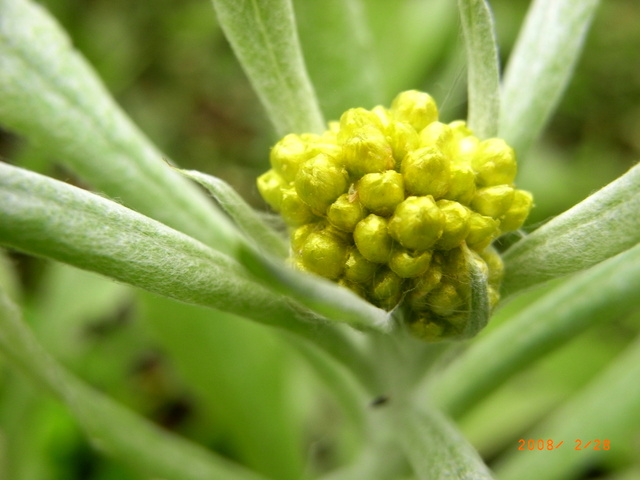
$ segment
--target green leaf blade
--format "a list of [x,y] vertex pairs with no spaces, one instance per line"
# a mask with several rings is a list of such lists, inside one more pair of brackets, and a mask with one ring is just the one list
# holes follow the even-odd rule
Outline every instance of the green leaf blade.
[[[348,338],[329,326],[326,320],[315,317],[288,298],[274,293],[251,279],[237,262],[189,237],[117,204],[83,190],[31,172],[0,163],[0,245],[70,264],[179,301],[227,311],[261,323],[282,328],[316,344],[343,364],[361,372],[361,378],[367,378],[367,367],[360,358],[360,353]],[[251,259],[258,256],[251,250]]]
[[25,0],[1,0],[0,5],[0,122],[46,150],[92,186],[125,204],[230,254],[238,235],[228,221],[200,191],[166,165],[163,156],[133,124],[115,103],[88,63],[72,46],[69,39],[56,22],[42,7]]
[[50,258],[102,274],[177,300],[226,310],[270,323],[291,320],[291,309],[282,301],[248,280],[233,260],[174,230],[114,203],[85,191],[31,172],[0,163],[0,244],[33,254]]
[[503,283],[503,293],[507,296],[545,281],[587,268],[629,248],[640,242],[640,166],[635,166],[624,175],[564,213],[555,218],[512,246],[504,255],[505,267],[505,277]]
[[500,108],[500,77],[498,61],[498,52],[495,35],[495,29],[491,12],[486,0],[459,0],[458,3],[467,56],[469,104],[468,122],[470,127],[479,138],[495,137],[498,131]]
[[507,141],[515,150],[520,158],[524,157],[532,144],[544,128],[559,100],[564,89],[567,85],[581,51],[584,40],[592,19],[599,4],[599,0],[537,0],[532,3],[506,69],[502,93],[499,136]]
[[42,386],[47,388],[63,401],[97,447],[112,456],[145,471],[150,475],[173,480],[264,480],[264,478],[205,449],[159,428],[89,387],[66,370],[50,355],[44,350],[21,320],[16,306],[0,290],[0,350],[9,360]]
[[257,213],[251,208],[233,188],[221,179],[193,170],[178,170],[181,174],[197,182],[210,192],[225,212],[227,212],[249,239],[253,240],[255,245],[265,252],[279,258],[285,258],[289,252],[286,243],[280,235],[264,223]]
[[419,480],[447,479],[464,480],[493,480],[492,475],[478,454],[457,430],[450,421],[437,411],[431,409],[418,411],[413,411],[407,408],[403,408],[396,411],[399,427],[398,436],[402,447]]
[[283,136],[289,133],[321,133],[324,129],[324,122],[313,87],[308,77],[297,34],[294,14],[290,0],[249,0],[241,2],[233,0],[212,0],[220,24],[235,53],[265,108],[279,136]]

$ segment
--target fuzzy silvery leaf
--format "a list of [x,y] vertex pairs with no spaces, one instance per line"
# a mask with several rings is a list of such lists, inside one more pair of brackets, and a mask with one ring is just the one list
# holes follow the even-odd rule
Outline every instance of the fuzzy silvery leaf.
[[167,166],[162,154],[138,129],[114,102],[101,81],[58,24],[41,6],[26,0],[0,0],[0,124],[44,149],[94,188],[124,204],[227,253],[232,251],[238,235],[226,217],[195,187]]

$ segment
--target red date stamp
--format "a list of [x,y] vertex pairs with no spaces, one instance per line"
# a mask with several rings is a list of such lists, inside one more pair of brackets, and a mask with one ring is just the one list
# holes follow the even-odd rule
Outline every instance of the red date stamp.
[[[563,441],[556,441],[552,439],[518,439],[518,450],[522,451],[545,450],[553,450],[561,447],[566,443]],[[580,451],[583,450],[593,450],[597,451],[602,450],[610,450],[610,440],[608,439],[601,440],[601,439],[586,440],[576,439],[574,443],[574,450]]]

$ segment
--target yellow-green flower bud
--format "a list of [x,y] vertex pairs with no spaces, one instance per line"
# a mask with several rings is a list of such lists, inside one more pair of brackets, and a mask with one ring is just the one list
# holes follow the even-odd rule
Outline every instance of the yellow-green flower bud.
[[275,144],[270,153],[270,161],[272,168],[288,182],[290,182],[294,180],[300,165],[309,158],[307,150],[308,142],[299,135],[293,134],[289,134]]
[[355,293],[362,298],[367,299],[367,291],[363,285],[349,281],[342,277],[337,283],[342,286],[349,289]]
[[323,215],[331,204],[342,194],[347,190],[348,184],[348,175],[344,169],[335,163],[333,159],[327,155],[320,154],[315,157],[305,162],[300,168],[296,176],[295,183],[295,187],[296,191],[302,200],[316,213]]
[[270,170],[258,177],[257,184],[258,189],[262,197],[273,210],[279,213],[282,200],[282,189],[286,187],[287,185],[285,181],[278,173],[273,170]]
[[[468,324],[472,290],[486,274],[488,300],[493,307],[498,301],[503,268],[501,258],[489,245],[503,232],[520,228],[533,204],[531,194],[515,189],[516,164],[513,149],[500,139],[479,140],[463,121],[440,123],[436,104],[428,94],[409,90],[398,95],[389,109],[379,105],[370,110],[354,108],[347,111],[322,134],[304,133],[284,136],[269,153],[272,169],[257,180],[260,193],[274,210],[279,211],[291,228],[291,263],[297,268],[332,279],[383,309],[394,309],[402,300],[409,328],[420,338],[431,341],[471,335],[479,326]],[[472,264],[484,274],[470,277]]]
[[380,105],[377,106],[375,106],[372,110],[371,109],[372,113],[376,114],[380,120],[381,125],[386,129],[388,125],[391,120],[390,119],[389,111],[384,107]]
[[440,200],[436,203],[444,215],[444,229],[442,235],[436,243],[436,248],[447,250],[459,246],[465,239],[470,230],[469,219],[471,215],[470,210],[458,202],[447,200]]
[[517,170],[514,150],[506,144],[504,140],[497,138],[492,138],[484,141],[479,144],[472,161],[472,165],[476,173],[479,186],[492,186],[513,183]]
[[478,145],[480,144],[480,140],[476,137],[473,134],[467,126],[466,121],[459,121],[450,122],[449,127],[451,128],[453,139],[450,145],[452,148],[451,154],[454,162],[460,165],[470,165]]
[[308,235],[301,249],[300,256],[303,264],[306,269],[311,272],[330,279],[336,279],[340,277],[344,269],[347,252],[347,245],[343,239],[328,229],[313,232]]
[[394,168],[395,162],[392,149],[381,130],[375,127],[369,126],[358,129],[352,136],[347,139],[343,145],[343,157],[347,170],[354,176],[359,177],[367,173],[371,173],[380,172]]
[[456,150],[453,144],[453,133],[450,126],[441,122],[435,121],[426,126],[419,134],[421,147],[426,147],[433,146],[438,148],[439,150],[448,155],[452,155]]
[[431,196],[425,196],[417,197],[411,196],[398,205],[389,223],[389,234],[404,247],[410,250],[424,251],[433,246],[442,234],[444,227],[444,216]]
[[309,223],[305,225],[299,227],[291,231],[290,235],[291,247],[294,256],[298,256],[307,238],[312,232],[317,231],[323,229],[322,222],[315,223]]
[[479,252],[479,255],[485,263],[488,269],[488,281],[490,285],[498,289],[504,273],[504,264],[500,256],[494,248],[490,247]]
[[380,269],[374,276],[371,288],[370,294],[375,304],[384,309],[389,310],[393,308],[400,302],[403,291],[403,279],[390,270],[388,269]]
[[393,118],[397,121],[405,122],[413,126],[413,127],[419,133],[425,126],[438,119],[438,112],[436,104],[432,97],[425,93],[413,90],[403,92],[396,96],[391,105],[390,112]]
[[287,187],[281,191],[282,197],[280,207],[280,214],[288,225],[294,227],[319,220],[319,218],[315,216],[308,205],[302,201],[293,187]]
[[339,123],[339,129],[337,133],[337,139],[339,143],[344,143],[357,134],[361,129],[368,129],[372,127],[380,132],[383,128],[383,124],[379,116],[375,113],[362,108],[353,108],[344,112],[341,117]]
[[511,206],[514,198],[514,189],[507,185],[497,185],[478,189],[471,203],[471,207],[480,214],[497,219],[506,213]]
[[372,173],[364,175],[357,183],[356,188],[359,200],[367,209],[378,215],[387,216],[391,214],[399,203],[405,199],[403,179],[402,175],[394,170],[389,170],[382,173]]
[[433,289],[441,282],[443,275],[443,271],[441,265],[433,257],[431,263],[426,273],[416,279],[413,288],[409,291],[408,298],[409,304],[414,311],[425,311],[429,309],[428,296]]
[[340,196],[329,208],[327,212],[327,218],[335,227],[346,232],[352,232],[357,224],[359,222],[365,217],[366,213],[365,209],[357,198],[357,196],[348,193]]
[[360,253],[358,249],[354,247],[350,247],[347,256],[344,273],[344,277],[351,282],[360,283],[365,283],[372,279],[375,272],[376,272],[380,265],[369,261]]
[[356,225],[354,232],[354,240],[357,247],[360,252],[367,260],[377,263],[387,263],[391,255],[393,246],[393,240],[389,234],[387,220],[374,214],[371,214]]
[[487,216],[482,215],[476,212],[472,212],[469,221],[469,232],[466,238],[467,245],[475,250],[480,251],[486,248],[500,233],[500,225],[499,221]]
[[449,316],[456,312],[463,304],[463,299],[461,298],[454,285],[448,282],[442,281],[438,286],[434,288],[428,296],[427,301],[429,304],[432,311],[438,315],[443,316]]
[[431,261],[432,251],[412,252],[402,248],[395,248],[389,260],[389,266],[394,273],[403,278],[410,278],[419,276],[424,274],[428,269]]
[[417,317],[415,321],[409,323],[409,328],[412,334],[423,341],[430,342],[440,341],[445,335],[445,328],[442,323],[434,319],[428,314],[424,313]]
[[466,121],[462,120],[456,120],[448,124],[455,140],[459,141],[459,140],[473,136],[473,132],[468,128]]
[[532,207],[533,199],[531,193],[523,190],[515,190],[512,204],[504,215],[501,221],[501,229],[503,233],[516,230],[520,228],[526,219]]
[[475,195],[476,189],[475,178],[475,174],[473,170],[470,166],[452,163],[450,169],[450,186],[445,196],[448,200],[454,200],[464,204],[469,204]]
[[425,147],[413,151],[406,155],[402,162],[401,169],[404,179],[406,189],[410,194],[420,196],[431,195],[435,198],[439,198],[444,196],[450,188],[450,160],[442,151],[435,147]]
[[393,156],[396,162],[396,170],[400,167],[405,156],[410,152],[418,148],[420,144],[420,139],[418,134],[412,126],[407,123],[392,121],[385,128],[386,138],[392,149]]

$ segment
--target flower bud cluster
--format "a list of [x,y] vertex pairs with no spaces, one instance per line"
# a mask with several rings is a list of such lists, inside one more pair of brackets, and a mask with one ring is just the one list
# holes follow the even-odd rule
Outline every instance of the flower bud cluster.
[[379,106],[370,110],[355,108],[348,110],[322,134],[288,134],[271,149],[270,157],[271,169],[257,179],[259,191],[268,204],[282,216],[291,229],[291,260],[297,268],[323,276],[349,288],[379,307],[390,310],[402,303],[406,308],[410,329],[421,338],[433,340],[454,336],[462,328],[467,317],[470,292],[467,247],[488,272],[488,290],[492,306],[498,301],[502,264],[500,257],[489,246],[500,234],[520,228],[532,205],[532,194],[515,188],[516,162],[513,149],[498,137],[480,141],[461,120],[447,124],[439,122],[436,104],[429,94],[408,90],[397,96],[389,109]]

